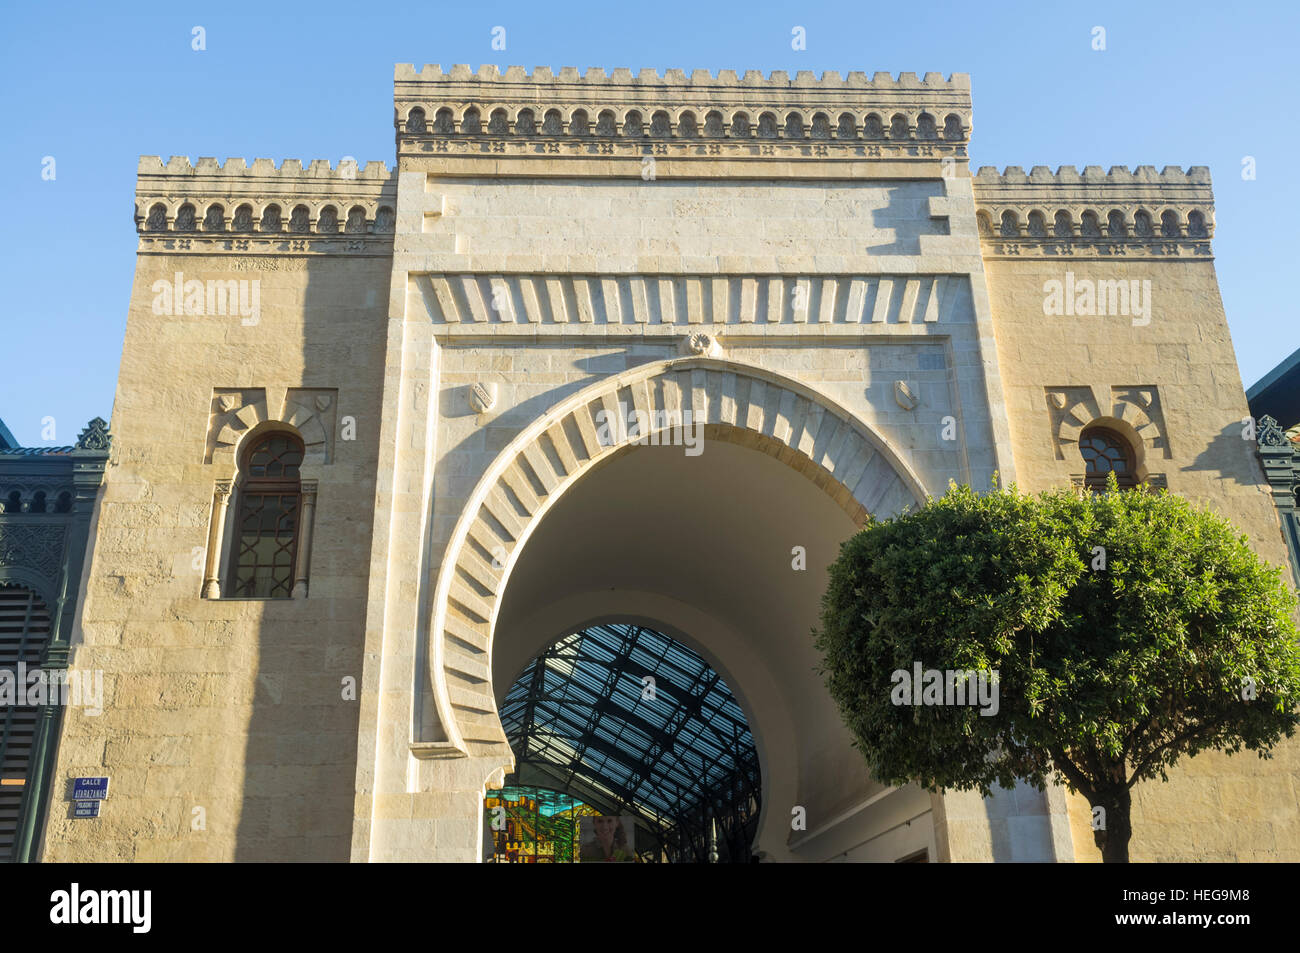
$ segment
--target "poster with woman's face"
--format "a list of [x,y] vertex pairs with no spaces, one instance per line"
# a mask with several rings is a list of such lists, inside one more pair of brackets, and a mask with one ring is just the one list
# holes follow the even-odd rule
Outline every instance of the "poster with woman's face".
[[635,830],[633,817],[609,816],[581,816],[579,820],[579,862],[612,862],[635,863],[637,859],[635,852]]

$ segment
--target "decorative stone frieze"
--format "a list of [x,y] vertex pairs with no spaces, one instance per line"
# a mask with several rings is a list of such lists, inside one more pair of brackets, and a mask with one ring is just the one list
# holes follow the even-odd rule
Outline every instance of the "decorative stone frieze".
[[935,159],[947,156],[965,160],[971,125],[970,78],[965,74],[877,74],[825,72],[819,80],[810,72],[747,73],[669,70],[615,71],[536,68],[531,74],[514,65],[501,74],[497,67],[457,65],[444,74],[440,66],[399,64],[395,72],[395,122],[399,155],[442,154],[464,156],[540,158],[651,155],[682,158],[749,158],[778,161],[827,158]]
[[250,168],[242,158],[230,158],[222,165],[212,158],[202,158],[192,165],[187,157],[172,157],[165,165],[158,156],[143,156],[139,161],[135,212],[140,254],[194,253],[252,255],[276,254],[390,256],[395,225],[396,179],[383,162],[370,162],[362,169],[349,159],[332,168],[327,160],[313,160],[305,170],[299,160],[285,160],[278,169],[270,159],[256,159]]
[[1000,173],[994,167],[981,167],[973,179],[978,225],[985,257],[1106,258],[1184,257],[1203,258],[1212,256],[1210,241],[1214,231],[1214,207],[1209,170],[1205,166],[1169,167],[1158,173],[1153,166],[1114,167],[1108,172],[1091,165],[1080,173],[1074,166],[1063,166],[1055,173],[1040,165],[1028,173],[1013,166]]
[[944,275],[884,276],[663,276],[633,275],[627,276],[415,274],[408,279],[408,302],[427,312],[435,326],[456,326],[460,331],[479,324],[492,333],[550,325],[573,333],[608,325],[687,327],[691,325],[923,325],[954,321],[955,306],[966,285],[962,278]]

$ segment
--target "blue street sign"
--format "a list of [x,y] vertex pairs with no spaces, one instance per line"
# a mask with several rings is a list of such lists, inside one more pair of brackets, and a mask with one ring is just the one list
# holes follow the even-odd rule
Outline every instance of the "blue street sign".
[[109,778],[104,777],[75,778],[72,799],[76,801],[103,799],[107,798],[109,787]]
[[74,802],[73,818],[95,818],[99,817],[102,800],[89,800],[87,801],[78,801]]

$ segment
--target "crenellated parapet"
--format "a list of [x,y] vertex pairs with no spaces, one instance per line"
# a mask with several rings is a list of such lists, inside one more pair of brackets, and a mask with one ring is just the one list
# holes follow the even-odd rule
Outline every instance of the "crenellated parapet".
[[1015,165],[1000,173],[994,167],[981,167],[973,178],[978,228],[986,257],[1210,257],[1214,223],[1214,204],[1209,170],[1204,166],[1168,167],[1158,173],[1153,166],[1113,167],[1107,172],[1094,165],[1081,171],[1066,165],[1055,171],[1036,165],[1028,174]]
[[454,66],[448,73],[431,64],[418,71],[410,64],[398,64],[395,73],[395,121],[399,156],[429,154],[494,157],[641,157],[788,160],[810,158],[930,160],[952,157],[964,162],[971,129],[970,83],[967,74],[877,74],[825,72],[819,79],[810,72],[747,73],[669,70],[615,71],[537,68],[529,74],[520,68]]
[[229,158],[223,165],[213,158],[201,158],[193,165],[187,157],[172,157],[166,164],[157,156],[142,156],[138,168],[135,211],[140,253],[331,254],[390,255],[395,225],[396,178],[383,162],[372,161],[361,167],[352,159],[333,166],[326,160],[313,160],[305,169],[299,159],[284,160],[278,169],[270,159],[256,159],[250,167],[242,158]]

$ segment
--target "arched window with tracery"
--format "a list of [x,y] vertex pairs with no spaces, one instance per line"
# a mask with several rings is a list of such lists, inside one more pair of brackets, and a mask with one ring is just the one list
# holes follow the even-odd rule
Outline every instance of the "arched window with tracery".
[[1102,427],[1089,427],[1079,437],[1079,448],[1086,466],[1084,483],[1086,487],[1099,492],[1106,490],[1109,474],[1113,472],[1121,489],[1137,486],[1136,456],[1129,441],[1115,431]]
[[245,452],[240,462],[230,579],[232,597],[289,598],[293,595],[302,510],[302,486],[300,471],[305,448],[298,437],[285,431],[271,431],[255,439]]

